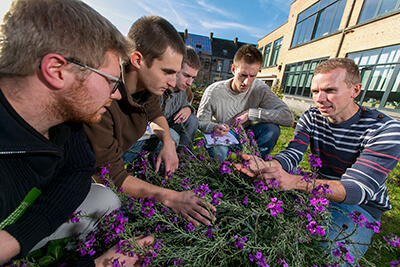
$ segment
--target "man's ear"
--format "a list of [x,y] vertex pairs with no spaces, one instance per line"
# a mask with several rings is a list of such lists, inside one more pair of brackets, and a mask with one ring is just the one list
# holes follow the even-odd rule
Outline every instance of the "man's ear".
[[353,87],[353,92],[351,97],[354,98],[356,98],[360,93],[362,88],[362,84],[360,83],[356,84]]
[[140,67],[144,64],[145,64],[143,55],[138,51],[135,51],[132,56],[130,60],[132,65],[136,68],[139,69],[140,69]]
[[232,74],[235,74],[235,67],[233,63],[231,66],[231,70]]
[[64,87],[66,82],[65,79],[65,68],[67,64],[67,61],[62,56],[57,54],[52,53],[44,56],[42,59],[40,67],[41,73],[45,81],[52,87],[56,89],[60,89]]

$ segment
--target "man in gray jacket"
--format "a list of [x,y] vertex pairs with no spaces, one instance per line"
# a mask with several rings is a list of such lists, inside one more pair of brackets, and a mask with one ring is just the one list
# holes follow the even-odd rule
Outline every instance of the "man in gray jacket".
[[[280,129],[278,125],[288,127],[292,126],[294,119],[293,115],[288,107],[282,100],[278,98],[266,84],[255,78],[261,66],[263,58],[261,52],[252,45],[248,44],[243,46],[236,52],[231,69],[234,76],[232,79],[217,82],[209,86],[205,91],[200,104],[197,116],[199,120],[199,129],[206,134],[213,132],[218,137],[223,137],[230,131],[230,127],[237,127],[240,123],[246,131],[251,130],[254,134],[254,138],[257,142],[262,158],[269,154],[273,149],[280,134]],[[230,147],[226,145],[211,146],[208,150],[211,156],[218,157],[223,161],[226,157]]]
[[195,50],[191,46],[186,46],[186,56],[184,56],[181,69],[177,75],[175,87],[170,87],[166,90],[161,98],[161,106],[170,128],[171,135],[176,144],[177,145],[184,146],[190,149],[198,128],[198,120],[195,114],[195,109],[191,106],[192,96],[190,87],[193,81],[196,77],[201,65],[200,60]]

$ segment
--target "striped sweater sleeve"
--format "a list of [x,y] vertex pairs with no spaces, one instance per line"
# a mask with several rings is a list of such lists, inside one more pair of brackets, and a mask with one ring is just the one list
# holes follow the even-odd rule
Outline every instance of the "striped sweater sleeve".
[[341,182],[345,188],[347,193],[346,198],[343,203],[347,204],[356,205],[366,204],[371,200],[375,201],[384,206],[390,206],[385,183],[389,174],[396,166],[399,160],[400,154],[400,123],[395,120],[389,120],[377,129],[368,133],[361,151],[355,162],[342,176]]

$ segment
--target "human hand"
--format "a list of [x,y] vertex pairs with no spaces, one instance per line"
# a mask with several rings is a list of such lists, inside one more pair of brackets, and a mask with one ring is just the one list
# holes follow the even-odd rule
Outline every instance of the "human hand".
[[155,166],[155,172],[158,172],[161,164],[161,162],[163,162],[165,167],[165,172],[167,173],[168,172],[173,173],[178,168],[179,160],[177,155],[176,153],[175,144],[172,140],[172,142],[164,143],[157,158]]
[[[125,262],[124,266],[141,266],[141,261],[138,255],[135,253],[133,257],[119,253],[115,252],[117,251],[117,246],[115,245],[104,253],[104,254],[99,257],[95,259],[95,266],[114,266],[113,263],[116,259],[119,263]],[[135,242],[141,247],[148,246],[154,242],[154,236],[150,236],[144,237],[140,236],[135,238]]]
[[182,109],[177,113],[176,114],[173,119],[174,119],[174,123],[178,123],[187,121],[187,120],[192,113],[192,110],[188,107],[186,107]]
[[305,182],[301,180],[301,176],[297,175],[290,174],[281,168],[283,167],[279,166],[274,166],[266,167],[262,169],[254,171],[255,176],[259,179],[263,181],[270,187],[272,187],[272,180],[274,180],[275,187],[279,189],[286,190],[301,189],[305,186],[300,186],[300,184]]
[[256,176],[255,172],[266,167],[270,167],[271,165],[271,161],[265,161],[257,156],[244,154],[243,153],[242,158],[248,162],[244,164],[234,164],[235,169],[251,177],[255,177]]
[[248,121],[249,117],[249,110],[245,110],[247,111],[244,111],[237,115],[235,117],[233,120],[232,125],[233,127],[237,127],[241,124],[246,123],[244,122]]
[[185,191],[179,192],[175,191],[171,191],[169,198],[164,204],[172,209],[173,212],[179,215],[196,226],[198,226],[202,223],[208,225],[211,223],[210,220],[215,220],[215,218],[211,213],[210,215],[209,209],[212,213],[216,213],[216,208],[202,199],[194,195],[194,193],[190,191]]
[[223,123],[221,123],[216,125],[215,125],[213,129],[214,134],[218,137],[221,137],[225,135],[229,132],[230,128],[227,124]]

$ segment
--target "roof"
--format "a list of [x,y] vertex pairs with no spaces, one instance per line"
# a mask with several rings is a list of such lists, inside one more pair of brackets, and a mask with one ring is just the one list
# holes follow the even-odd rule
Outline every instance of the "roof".
[[186,41],[186,45],[193,47],[197,53],[203,52],[201,53],[211,55],[212,53],[212,51],[211,42],[209,38],[205,36],[203,36],[192,34],[188,34],[187,37]]
[[187,33],[187,39],[185,40],[185,33],[180,33],[181,36],[185,41],[185,44],[194,48],[197,53],[203,52],[203,54],[212,55],[213,57],[226,58],[233,59],[235,54],[240,47],[246,43],[230,40],[223,39],[212,37],[212,41],[210,41],[210,37]]

